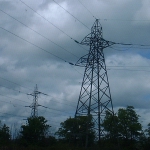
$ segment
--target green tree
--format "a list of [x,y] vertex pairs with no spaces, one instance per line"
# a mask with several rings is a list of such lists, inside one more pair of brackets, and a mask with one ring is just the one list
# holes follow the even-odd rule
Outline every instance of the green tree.
[[139,115],[137,115],[135,111],[133,106],[127,106],[127,108],[125,109],[122,108],[118,110],[118,126],[119,132],[122,138],[125,138],[126,140],[130,140],[132,141],[137,139],[142,129],[142,127],[140,123],[139,122]]
[[145,129],[146,142],[145,146],[146,144],[145,148],[146,146],[146,150],[150,149],[150,123],[148,123],[147,128],[148,129]]
[[119,149],[118,134],[119,136],[118,125],[118,116],[117,116],[113,114],[108,111],[106,111],[106,114],[104,120],[102,124],[102,128],[103,127],[106,134],[105,135],[99,142],[101,148],[102,147],[104,149],[109,149],[107,150],[111,149],[112,150]]
[[8,126],[5,125],[7,124],[2,125],[0,121],[0,140],[1,144],[5,144],[9,142],[10,140],[10,131]]
[[113,142],[115,141],[121,143],[125,146],[130,146],[128,147],[135,145],[139,139],[141,135],[142,127],[140,123],[139,122],[139,117],[136,113],[133,106],[127,106],[127,108],[120,108],[116,114],[117,115],[114,115],[108,112],[106,112],[106,117],[105,115],[104,121],[102,125],[107,133],[105,137],[107,139],[112,139],[109,141]]
[[27,123],[26,125],[22,125],[21,127],[21,131],[20,131],[22,139],[26,141],[27,143],[31,143],[33,144],[38,143],[44,139],[45,139],[48,134],[48,132],[50,127],[47,123],[47,121],[44,117],[40,116],[38,117],[30,117],[27,119]]
[[148,139],[150,139],[150,124],[149,122],[147,126],[149,127],[146,129],[145,128],[145,132]]
[[92,123],[92,118],[90,115],[89,120],[88,131],[87,128],[87,116],[81,116],[79,117],[73,118],[69,118],[60,124],[61,127],[59,129],[56,133],[59,137],[59,138],[63,138],[64,140],[69,142],[70,143],[76,143],[81,146],[85,146],[86,135],[88,134],[88,140],[91,146],[93,144],[95,137],[95,133],[93,129],[94,125],[93,121]]
[[102,127],[104,127],[104,130],[107,131],[106,137],[104,138],[110,139],[108,138],[117,139],[118,133],[118,117],[117,116],[113,114],[108,111],[106,111],[106,114],[104,120],[102,124]]

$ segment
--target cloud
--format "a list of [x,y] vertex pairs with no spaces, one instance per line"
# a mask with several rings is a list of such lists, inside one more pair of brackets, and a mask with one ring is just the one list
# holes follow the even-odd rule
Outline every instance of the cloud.
[[[149,79],[149,72],[150,70],[147,70],[147,66],[148,67],[150,62],[149,59],[143,57],[138,54],[134,55],[131,55],[127,54],[123,56],[119,55],[113,55],[108,58],[108,68],[110,68],[110,70],[108,70],[108,72],[110,79],[110,87],[112,91],[113,102],[114,106],[118,106],[117,107],[121,106],[132,105],[137,108],[147,108],[149,101],[147,101],[144,97],[148,96],[147,98],[149,98],[149,94],[148,95],[149,87],[148,83]],[[118,67],[119,65],[119,64],[123,67]],[[143,99],[143,98],[146,100],[145,102]]]
[[149,103],[149,71],[150,59],[149,46],[143,47],[138,45],[144,44],[148,45],[150,43],[149,30],[149,11],[148,7],[149,1],[124,0],[122,1],[117,0],[109,1],[99,0],[89,1],[83,0],[82,4],[78,1],[61,0],[53,1],[25,1],[0,1],[0,15],[0,63],[0,85],[1,119],[4,123],[13,124],[17,122],[18,126],[26,121],[23,120],[31,115],[31,108],[24,106],[30,106],[33,101],[33,97],[26,94],[32,93],[36,84],[38,85],[38,90],[50,96],[39,95],[38,99],[38,103],[49,108],[38,107],[39,115],[44,115],[51,125],[52,123],[54,129],[59,128],[59,123],[70,116],[74,116],[79,95],[84,69],[82,68],[70,65],[68,62],[75,63],[82,56],[88,53],[89,47],[78,44],[73,40],[80,41],[91,32],[90,30],[95,20],[94,16],[99,19],[103,29],[103,35],[104,39],[116,42],[138,44],[129,46],[119,45],[114,45],[109,48],[104,49],[104,51],[113,103],[115,109],[119,107],[125,107],[132,104],[143,118],[145,125],[150,120],[146,119],[149,114],[148,109]]

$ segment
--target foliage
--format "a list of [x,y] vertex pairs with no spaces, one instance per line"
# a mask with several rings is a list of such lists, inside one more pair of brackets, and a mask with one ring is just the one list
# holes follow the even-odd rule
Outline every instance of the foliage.
[[41,116],[37,117],[31,117],[27,119],[27,123],[26,125],[22,125],[21,127],[21,131],[20,131],[22,139],[26,142],[29,143],[33,143],[31,144],[39,142],[44,139],[45,139],[45,138],[48,134],[49,128],[51,127],[47,124],[47,120],[43,117]]
[[146,129],[145,130],[146,136],[147,136],[149,140],[150,138],[150,124],[149,122],[147,126],[149,127]]
[[111,138],[116,139],[118,134],[118,117],[114,115],[108,111],[106,111],[106,115],[103,124],[102,122],[102,126],[103,126],[105,131],[107,131],[107,136],[106,134],[105,138]]
[[103,124],[102,124],[105,130],[108,134],[107,133],[107,138],[111,138],[116,141],[119,140],[122,144],[129,145],[134,145],[136,140],[137,141],[138,141],[141,133],[142,127],[140,123],[139,122],[139,117],[136,113],[133,106],[127,106],[127,108],[120,108],[118,111],[117,115],[112,115],[111,113],[107,112],[106,111],[106,115]]
[[139,122],[139,117],[134,110],[134,107],[132,106],[127,106],[127,108],[125,109],[119,109],[118,112],[118,126],[119,132],[121,137],[126,139],[129,140],[129,139],[132,140],[137,140],[138,137],[140,132],[141,132],[142,128],[141,124]]
[[[64,140],[69,142],[70,143],[76,143],[77,145],[84,146],[85,144],[86,137],[88,134],[88,140],[91,145],[93,144],[95,137],[95,133],[93,129],[94,125],[93,121],[92,123],[92,119],[91,115],[89,118],[86,117],[88,116],[78,116],[80,117],[73,118],[69,118],[60,124],[61,128],[58,128],[60,129],[56,132],[56,135],[60,136],[58,137],[64,139]],[[89,124],[88,125],[88,129],[87,126],[87,121],[88,121]],[[86,119],[89,119],[89,122],[88,120]]]
[[111,114],[110,112],[106,112],[106,115],[103,122],[102,127],[107,134],[98,142],[93,141],[95,140],[94,124],[91,116],[87,117],[86,116],[82,116],[74,118],[69,118],[64,121],[59,125],[61,126],[56,133],[57,139],[53,136],[49,136],[49,130],[50,126],[47,124],[47,120],[43,117],[28,118],[26,125],[21,125],[20,138],[10,139],[10,134],[9,127],[0,123],[0,149],[22,149],[27,150],[25,149],[46,150],[50,149],[53,150],[71,150],[69,149],[76,150],[85,150],[86,138],[88,134],[88,140],[89,146],[87,149],[91,150],[95,149],[99,150],[100,149],[114,150],[118,149],[125,150],[135,150],[133,149],[142,150],[150,150],[150,122],[148,125],[146,130],[142,131],[142,127],[139,121],[139,117],[132,106],[128,106],[125,108],[121,108],[117,111],[116,115]]
[[9,142],[10,138],[10,133],[8,125],[7,127],[5,123],[3,126],[0,122],[1,126],[0,124],[0,140],[1,144],[5,144]]

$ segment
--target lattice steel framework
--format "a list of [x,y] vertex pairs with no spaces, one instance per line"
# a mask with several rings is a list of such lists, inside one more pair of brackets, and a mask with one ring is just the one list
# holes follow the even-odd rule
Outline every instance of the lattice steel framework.
[[37,117],[38,115],[38,106],[42,106],[43,105],[39,105],[38,102],[38,96],[39,94],[48,95],[41,92],[38,91],[37,83],[35,87],[35,88],[33,92],[33,93],[27,95],[29,95],[33,96],[33,103],[29,106],[26,107],[30,107],[32,109],[31,112],[31,117]]
[[29,106],[31,109],[31,117],[37,117],[38,115],[38,105],[39,107],[38,102],[38,93],[39,95],[37,84],[34,89],[33,93],[29,94],[27,94],[33,96],[33,103]]
[[[82,83],[79,97],[75,114],[75,117],[80,116],[88,116],[92,115],[95,126],[94,128],[96,132],[97,140],[101,140],[99,139],[104,135],[104,131],[101,125],[105,116],[105,112],[106,110],[112,113],[113,113],[113,108],[110,90],[108,79],[107,71],[105,61],[103,50],[103,49],[108,47],[114,44],[113,42],[110,42],[103,39],[102,32],[102,27],[98,19],[97,18],[91,29],[91,33],[86,36],[82,41],[81,44],[90,46],[90,49],[88,54],[82,57],[77,61],[76,65],[80,66],[85,67],[85,69]],[[88,120],[87,122],[87,129],[88,127]]]

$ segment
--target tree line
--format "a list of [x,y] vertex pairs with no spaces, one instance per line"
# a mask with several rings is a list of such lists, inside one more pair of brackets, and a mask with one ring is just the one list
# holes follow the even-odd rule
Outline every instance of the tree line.
[[[51,127],[48,123],[46,119],[42,116],[35,117],[31,117],[27,118],[26,124],[21,126],[17,136],[14,140],[12,137],[9,127],[5,124],[0,123],[0,149],[38,149],[42,150],[43,149],[59,150],[75,149],[84,150],[87,143],[87,148],[85,149],[106,150],[150,150],[150,123],[148,124],[146,129],[144,129],[139,121],[139,116],[136,112],[133,106],[127,106],[126,108],[122,108],[118,109],[117,113],[113,114],[107,111],[103,122],[101,123],[101,127],[104,131],[104,136],[98,142],[96,139],[96,133],[94,129],[94,122],[91,116],[87,118],[87,116],[83,116],[72,118],[71,117],[60,123],[60,127],[53,137],[50,133]],[[88,144],[86,140],[88,136]],[[88,121],[88,129],[87,126],[87,119]]]

